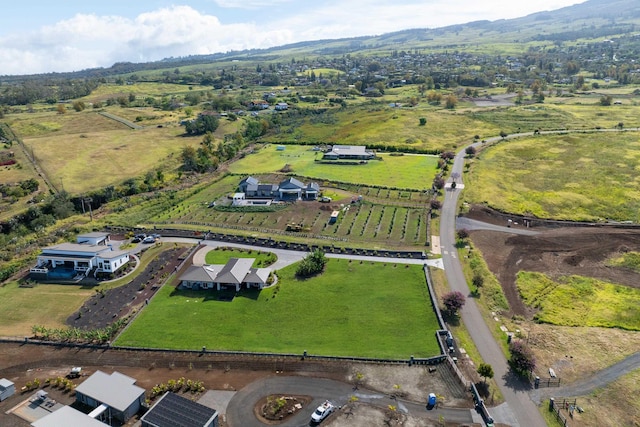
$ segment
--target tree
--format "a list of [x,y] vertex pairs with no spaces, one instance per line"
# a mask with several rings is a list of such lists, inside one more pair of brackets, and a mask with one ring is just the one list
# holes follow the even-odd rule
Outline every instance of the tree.
[[468,230],[463,228],[464,229],[461,229],[457,230],[457,235],[458,239],[463,240],[467,239],[469,236],[469,232]]
[[610,106],[612,103],[612,97],[609,95],[603,95],[600,99],[600,105],[603,106]]
[[522,340],[514,340],[510,343],[509,348],[511,355],[509,362],[512,369],[521,376],[528,378],[533,370],[535,369],[536,361],[532,351]]
[[181,155],[183,164],[183,169],[189,171],[195,171],[197,168],[197,156],[196,149],[191,146],[185,146],[182,151]]
[[502,139],[503,137],[503,139],[507,137],[509,135],[506,132],[501,130],[499,134]]
[[430,208],[433,210],[438,210],[442,207],[442,203],[438,200],[436,199],[432,199],[430,202]]
[[486,383],[486,379],[489,378],[493,378],[494,376],[494,372],[492,366],[488,364],[484,363],[480,363],[480,364],[477,369],[477,373],[482,377],[484,378],[484,382]]
[[445,100],[445,108],[450,109],[454,109],[456,106],[458,102],[458,100],[456,96],[452,94],[451,94],[447,96]]
[[434,177],[433,186],[436,190],[441,190],[445,185],[445,181],[442,177],[438,176],[435,179]]
[[484,278],[481,274],[477,273],[475,273],[472,278],[472,284],[478,289],[483,286],[484,282]]
[[419,120],[419,125],[421,126],[425,126],[427,123],[427,119],[423,117],[422,116]]
[[465,152],[467,156],[471,157],[475,156],[476,152],[476,148],[473,146],[468,146],[467,148],[466,146]]
[[465,296],[461,292],[457,291],[452,291],[445,294],[442,298],[443,303],[446,309],[450,314],[455,315],[464,305],[466,301]]
[[322,272],[326,264],[327,260],[323,251],[316,249],[304,258],[300,263],[296,271],[296,275],[303,278],[312,276],[318,274]]

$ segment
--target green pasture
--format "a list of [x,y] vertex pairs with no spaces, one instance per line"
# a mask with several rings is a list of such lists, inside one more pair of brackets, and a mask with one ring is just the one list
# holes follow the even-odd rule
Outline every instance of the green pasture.
[[[435,107],[428,105],[425,98],[415,107],[390,107],[388,103],[405,101],[392,96],[385,96],[389,99],[384,102],[372,101],[346,101],[352,106],[343,110],[330,110],[322,114],[306,116],[290,126],[283,127],[281,132],[266,139],[272,142],[301,140],[322,143],[353,145],[362,145],[381,144],[421,149],[442,150],[452,150],[471,140],[477,134],[483,137],[497,135],[501,129],[490,122],[483,121],[463,112],[445,110],[441,107]],[[426,126],[420,126],[419,122],[422,117],[427,119]]]
[[633,132],[595,132],[560,135],[545,135],[504,142],[482,151],[466,176],[465,198],[467,202],[482,203],[502,211],[545,218],[592,221],[611,220],[640,222],[640,178],[637,173],[640,168],[640,134]]
[[518,272],[516,284],[523,300],[526,304],[539,310],[535,317],[538,322],[567,326],[612,327],[630,330],[640,330],[640,290],[634,288],[604,282],[596,279],[578,276],[564,276],[555,281],[542,273],[532,272]]
[[275,145],[269,144],[258,151],[228,166],[231,173],[250,175],[272,173],[282,170],[287,165],[290,172],[300,176],[312,178],[319,180],[402,188],[418,190],[429,189],[437,171],[436,167],[438,158],[436,156],[416,155],[392,156],[388,154],[380,154],[381,160],[372,160],[364,164],[327,164],[319,161],[322,157],[322,152],[312,150],[311,146],[301,146],[287,145],[283,151],[277,151]]
[[112,84],[103,84],[98,87],[88,96],[82,99],[84,102],[90,102],[103,101],[110,98],[124,97],[128,98],[131,93],[139,97],[150,96],[158,97],[167,96],[185,95],[190,92],[188,85],[156,82],[136,82],[138,83],[124,85]]
[[86,299],[90,297],[94,292],[91,288],[85,288],[75,285],[57,285],[53,284],[39,285],[33,288],[20,288],[17,282],[9,282],[0,288],[0,336],[31,336],[31,326],[36,324],[54,328],[64,328],[67,317],[80,308]]
[[378,263],[361,263],[330,259],[323,274],[307,280],[295,279],[295,265],[279,270],[279,285],[259,291],[244,291],[231,302],[217,300],[215,291],[180,291],[168,286],[163,287],[125,332],[116,341],[116,345],[185,349],[212,349],[303,354],[304,349],[310,354],[388,358],[430,357],[439,353],[434,331],[438,328],[421,267]]

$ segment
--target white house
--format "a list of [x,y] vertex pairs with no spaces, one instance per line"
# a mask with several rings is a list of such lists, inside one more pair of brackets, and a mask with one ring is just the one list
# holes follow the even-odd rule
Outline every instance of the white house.
[[9,380],[5,378],[1,378],[3,379],[0,379],[0,402],[10,397],[14,394],[15,394],[15,387],[14,383]]
[[67,427],[71,426],[76,427],[104,427],[108,425],[81,412],[69,406],[63,406],[63,407],[31,423],[31,427]]
[[87,243],[64,243],[44,248],[38,257],[36,266],[30,270],[31,278],[48,280],[57,279],[68,280],[83,276],[87,276],[92,272],[94,276],[98,273],[114,273],[130,261],[129,251],[114,250],[112,246],[107,244],[109,236],[105,233],[91,233],[82,237],[78,235],[78,239]]
[[334,160],[344,159],[357,160],[369,160],[375,158],[375,152],[370,150],[366,150],[366,146],[357,146],[337,145],[333,145],[332,149],[328,151],[323,155],[323,159]]

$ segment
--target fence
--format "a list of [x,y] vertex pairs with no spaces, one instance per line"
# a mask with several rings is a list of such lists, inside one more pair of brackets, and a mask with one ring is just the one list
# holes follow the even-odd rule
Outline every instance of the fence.
[[533,383],[534,387],[534,388],[538,388],[543,387],[541,388],[552,387],[560,387],[561,383],[561,379],[559,378],[551,378],[540,379],[540,378],[536,376]]
[[577,400],[573,398],[573,401],[564,398],[560,398],[556,401],[557,400],[551,397],[549,404],[549,410],[553,412],[559,422],[565,427],[571,426],[572,424],[566,416],[561,412],[564,408],[572,419],[573,413],[577,406]]

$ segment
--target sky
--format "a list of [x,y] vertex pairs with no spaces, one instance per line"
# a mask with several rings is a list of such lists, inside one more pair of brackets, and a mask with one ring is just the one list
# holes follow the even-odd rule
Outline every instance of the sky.
[[0,18],[0,75],[20,75],[40,73],[77,71],[88,68],[109,67],[117,62],[146,62],[174,57],[278,46],[295,42],[382,34],[412,28],[435,28],[474,21],[516,18],[540,11],[553,10],[585,1],[583,0],[308,0],[18,0],[4,6]]

